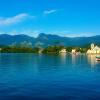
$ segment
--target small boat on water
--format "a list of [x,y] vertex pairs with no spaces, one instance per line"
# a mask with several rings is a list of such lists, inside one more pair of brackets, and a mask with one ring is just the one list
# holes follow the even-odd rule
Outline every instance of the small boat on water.
[[100,61],[100,55],[98,56],[96,56],[97,61]]

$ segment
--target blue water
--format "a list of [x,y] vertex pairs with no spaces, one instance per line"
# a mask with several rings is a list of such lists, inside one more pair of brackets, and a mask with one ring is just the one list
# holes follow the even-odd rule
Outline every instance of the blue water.
[[82,55],[74,56],[76,55],[67,55],[63,54],[59,55],[48,55],[28,54],[0,54],[0,100],[100,100],[100,62],[96,61],[96,60],[94,55],[90,56]]

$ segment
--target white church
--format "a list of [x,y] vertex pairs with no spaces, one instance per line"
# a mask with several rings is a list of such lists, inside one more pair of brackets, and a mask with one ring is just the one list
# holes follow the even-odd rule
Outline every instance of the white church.
[[87,52],[87,54],[100,54],[100,49],[97,45],[96,47],[92,42],[91,46],[91,50],[90,48]]

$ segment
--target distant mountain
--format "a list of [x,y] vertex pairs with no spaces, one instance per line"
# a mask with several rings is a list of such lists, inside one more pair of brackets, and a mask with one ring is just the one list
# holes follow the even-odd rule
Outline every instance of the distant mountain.
[[25,41],[27,42],[31,42],[34,43],[35,42],[35,38],[27,36],[28,35],[22,35],[24,34],[20,35],[11,35],[5,34],[1,34],[0,37],[0,45],[10,45],[14,43],[19,44]]
[[93,43],[98,44],[100,44],[100,35],[96,36],[88,37],[77,37],[71,38],[67,37],[63,37],[56,35],[47,34],[41,33],[37,38],[37,40],[41,42],[45,45],[50,45],[59,44],[67,46],[82,46]]
[[41,33],[42,34],[38,34],[40,35],[36,38],[25,35],[15,35],[1,34],[0,37],[0,45],[6,45],[19,44],[25,42],[30,43],[34,46],[44,46],[42,47],[53,45],[58,45],[73,46],[83,46],[91,43],[100,44],[100,35],[96,36],[88,37],[74,37],[76,38],[63,37],[56,35],[47,34]]

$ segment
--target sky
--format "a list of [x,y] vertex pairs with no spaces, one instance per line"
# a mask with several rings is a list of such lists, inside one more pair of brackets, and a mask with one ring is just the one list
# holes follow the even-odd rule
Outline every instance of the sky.
[[0,0],[0,34],[11,34],[9,35],[23,34],[36,37],[39,33],[54,34],[62,36],[71,37],[91,36],[98,35],[100,34],[100,0]]

